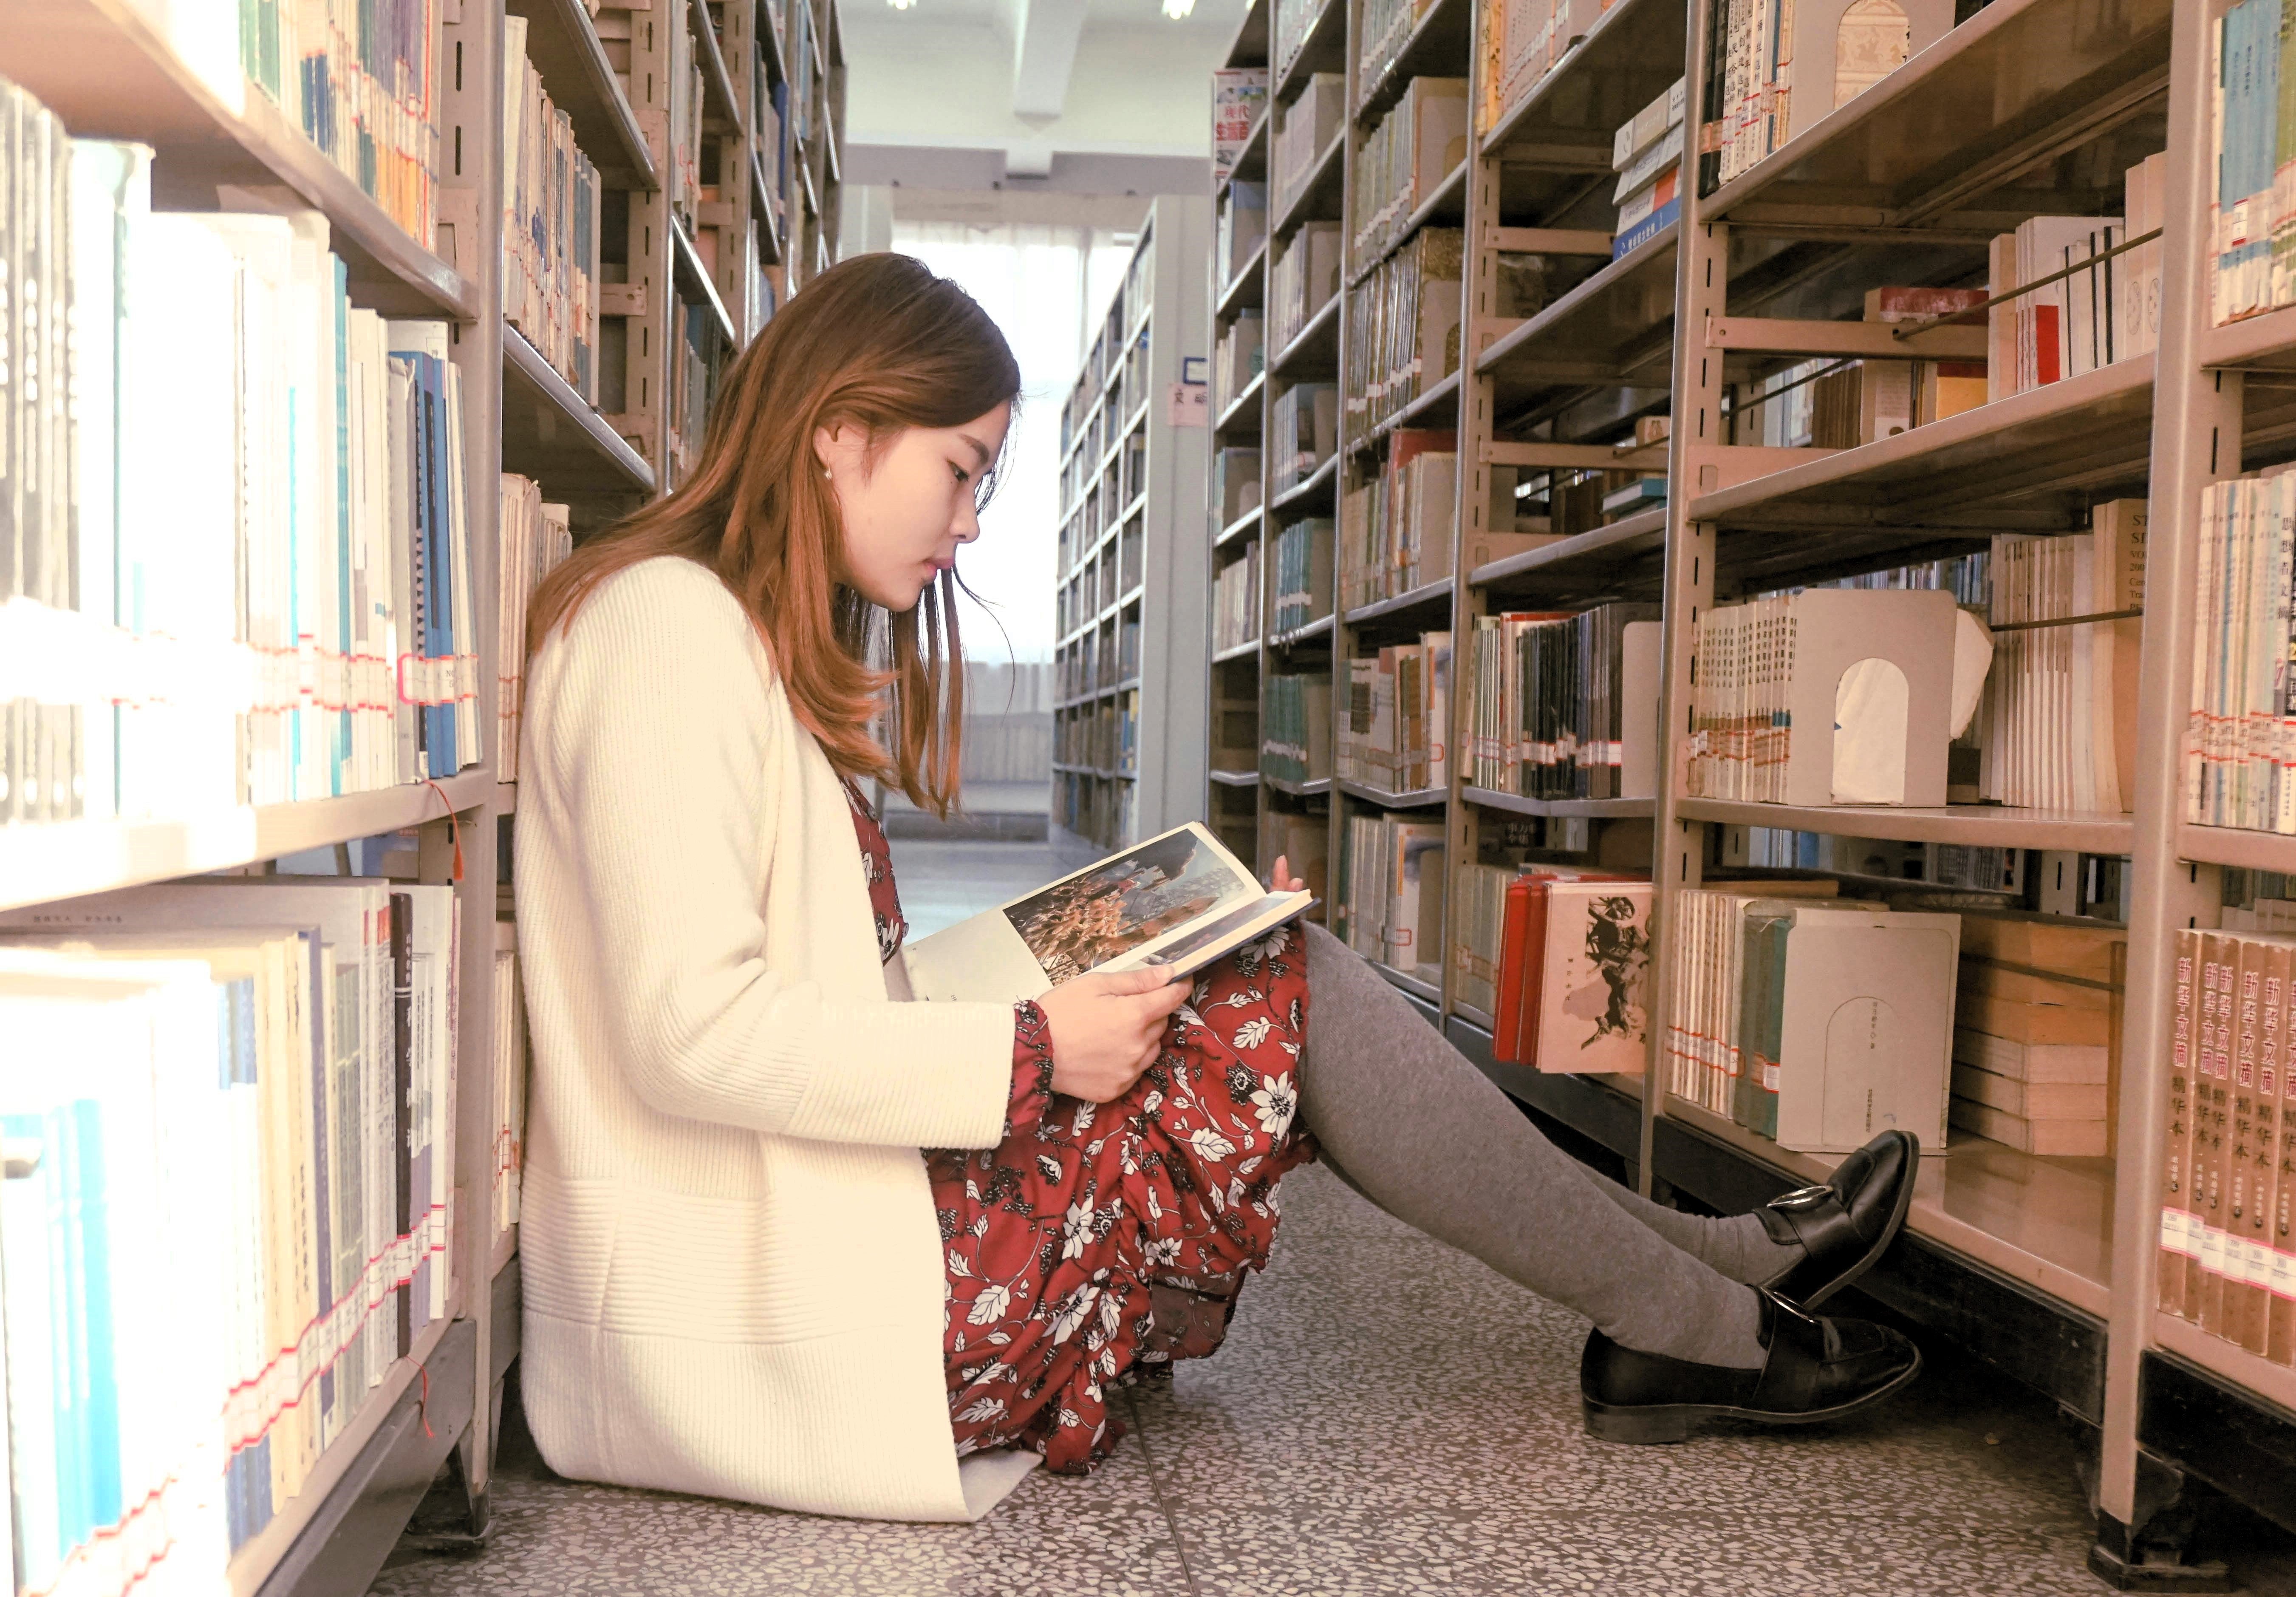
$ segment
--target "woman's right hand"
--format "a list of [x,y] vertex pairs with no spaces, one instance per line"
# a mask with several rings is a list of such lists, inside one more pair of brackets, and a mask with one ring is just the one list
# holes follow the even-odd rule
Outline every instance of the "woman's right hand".
[[1050,990],[1035,1000],[1046,1019],[1054,1050],[1053,1091],[1096,1104],[1120,1098],[1158,1055],[1166,1019],[1187,999],[1193,984],[1187,976],[1173,978],[1152,967],[1117,973],[1087,973]]

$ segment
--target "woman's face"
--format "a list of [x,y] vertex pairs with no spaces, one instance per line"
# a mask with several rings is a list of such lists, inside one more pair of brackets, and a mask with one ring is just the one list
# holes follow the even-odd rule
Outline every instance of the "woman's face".
[[980,479],[998,457],[1012,410],[1007,401],[968,423],[947,428],[911,427],[897,433],[872,459],[866,431],[850,423],[816,431],[815,450],[836,492],[845,531],[846,581],[867,599],[893,612],[910,611],[941,571],[953,567],[956,547],[980,536],[975,498]]

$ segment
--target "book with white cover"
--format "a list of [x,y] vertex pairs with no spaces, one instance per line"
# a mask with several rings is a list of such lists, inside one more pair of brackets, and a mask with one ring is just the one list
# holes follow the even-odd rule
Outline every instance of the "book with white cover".
[[1188,974],[1299,916],[1313,901],[1309,892],[1270,892],[1201,825],[1191,822],[1138,844],[1015,900],[907,944],[899,956],[911,993],[920,1000],[1028,1000],[1087,971],[1165,967],[1174,975]]

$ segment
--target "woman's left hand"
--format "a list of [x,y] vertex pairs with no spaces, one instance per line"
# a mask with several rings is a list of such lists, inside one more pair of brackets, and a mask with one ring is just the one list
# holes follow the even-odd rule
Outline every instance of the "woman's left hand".
[[1285,892],[1297,892],[1306,890],[1307,885],[1304,880],[1292,877],[1287,856],[1279,856],[1270,874],[1267,884],[1272,891]]

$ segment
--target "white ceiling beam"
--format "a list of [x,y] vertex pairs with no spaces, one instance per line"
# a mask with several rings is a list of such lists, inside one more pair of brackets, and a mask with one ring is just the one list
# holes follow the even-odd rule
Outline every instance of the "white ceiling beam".
[[1014,46],[1012,98],[1012,112],[1019,118],[1053,119],[1062,116],[1086,12],[1086,0],[1013,0]]

